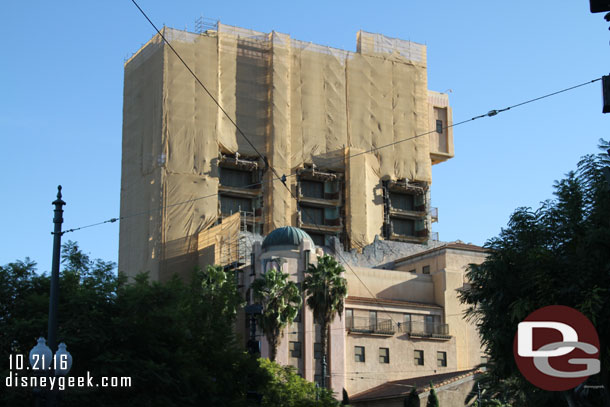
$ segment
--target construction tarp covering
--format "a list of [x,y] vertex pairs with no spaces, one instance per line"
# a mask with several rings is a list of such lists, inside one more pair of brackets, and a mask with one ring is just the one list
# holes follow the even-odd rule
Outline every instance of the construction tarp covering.
[[376,235],[381,235],[384,214],[382,185],[379,176],[379,162],[373,154],[365,153],[361,150],[351,148],[348,151],[350,155],[356,155],[348,163],[348,168],[346,180],[348,184],[346,188],[347,193],[346,200],[347,210],[352,214],[347,220],[347,230],[353,247],[360,249],[374,241]]
[[[242,155],[253,157],[257,155],[257,151],[265,154],[268,129],[269,112],[268,105],[269,101],[268,82],[271,44],[268,35],[225,25],[218,23],[217,38],[208,37],[209,41],[217,44],[218,64],[213,61],[207,61],[207,69],[217,75],[218,87],[218,92],[211,93],[216,97],[227,114],[218,109],[217,114],[219,126],[218,141],[221,148],[226,152],[233,153],[238,152]],[[249,142],[239,132],[238,127],[243,131]]]
[[122,219],[120,225],[119,260],[119,271],[127,273],[132,276],[149,271],[153,279],[158,279],[158,264],[161,248],[161,238],[162,194],[159,187],[161,183],[161,172],[158,162],[165,159],[161,141],[163,108],[163,77],[164,49],[160,37],[154,37],[125,65],[122,158],[121,195],[120,211]]
[[198,262],[201,267],[214,264],[225,265],[236,262],[240,260],[240,244],[239,239],[241,218],[239,212],[224,219],[222,223],[212,227],[198,234],[197,239]]
[[271,99],[271,130],[269,148],[270,162],[275,171],[268,171],[267,178],[270,182],[266,185],[271,187],[271,193],[267,195],[266,205],[270,214],[268,217],[267,230],[271,230],[284,226],[293,224],[294,220],[293,215],[296,204],[290,192],[294,193],[294,183],[288,184],[288,188],[282,185],[282,181],[276,179],[275,174],[291,174],[291,147],[290,126],[291,119],[290,110],[291,98],[291,85],[290,37],[284,34],[272,33],[272,47],[270,89]]
[[[267,159],[278,175],[287,175],[286,184],[278,180],[270,169],[266,169],[263,186],[265,234],[277,227],[296,224],[297,205],[291,195],[296,192],[296,171],[306,164],[314,164],[322,170],[346,171],[345,181],[351,189],[346,221],[349,240],[356,246],[370,244],[383,225],[383,200],[377,188],[381,178],[431,182],[429,137],[415,137],[428,131],[428,102],[425,46],[361,31],[358,35],[358,52],[351,52],[294,40],[285,34],[257,32],[219,24],[216,31],[196,34],[164,28],[165,36],[205,86],[210,96],[158,35],[125,64],[125,103],[121,216],[150,209],[146,222],[124,221],[121,226],[120,268],[139,268],[133,272],[154,270],[165,255],[157,243],[182,242],[185,253],[192,248],[192,237],[216,223],[218,214],[218,154],[239,153],[240,157],[254,158],[260,153]],[[346,151],[366,153],[352,160],[346,159]],[[132,260],[132,256],[146,256],[145,260]],[[249,143],[232,122],[249,138]],[[222,106],[222,111],[212,97]]]
[[[311,163],[318,157],[326,155],[330,152],[342,151],[349,144],[348,139],[346,88],[346,66],[347,52],[337,53],[328,53],[320,52],[320,47],[313,44],[292,40],[291,108],[292,166],[298,167],[305,163]],[[345,160],[341,158],[332,162],[328,162],[328,169],[342,169]]]
[[[185,254],[192,253],[197,234],[215,223],[218,206],[216,194],[218,183],[216,171],[212,171],[212,161],[218,158],[218,146],[216,134],[217,106],[211,98],[202,90],[194,77],[169,47],[165,47],[164,81],[163,94],[164,107],[162,144],[167,159],[158,163],[162,166],[163,197],[162,240],[165,249],[171,243],[172,253],[163,252],[163,259],[167,261],[181,251]],[[194,35],[184,38],[174,35],[172,45],[206,87],[212,95],[217,95],[217,72],[214,68],[217,64],[217,42],[215,38]],[[209,198],[200,199],[203,195]]]

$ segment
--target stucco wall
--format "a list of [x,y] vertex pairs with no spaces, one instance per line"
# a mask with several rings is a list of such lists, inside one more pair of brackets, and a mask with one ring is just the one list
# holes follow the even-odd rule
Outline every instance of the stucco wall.
[[[347,334],[345,350],[346,354],[346,378],[345,383],[348,394],[355,394],[389,381],[448,372],[456,370],[455,337],[448,340],[418,339],[411,338],[405,333],[397,333],[392,336],[387,337],[357,334]],[[365,362],[355,362],[354,346],[365,346]],[[389,348],[390,364],[379,363],[379,347]],[[414,355],[414,350],[424,350],[424,366],[415,365]],[[439,351],[447,353],[447,367],[437,367],[437,355]]]
[[402,271],[356,267],[347,268],[346,277],[348,281],[348,296],[369,297],[373,295],[376,297],[393,300],[408,301],[426,303],[434,303],[434,290],[432,278],[426,275],[419,275],[412,273]]

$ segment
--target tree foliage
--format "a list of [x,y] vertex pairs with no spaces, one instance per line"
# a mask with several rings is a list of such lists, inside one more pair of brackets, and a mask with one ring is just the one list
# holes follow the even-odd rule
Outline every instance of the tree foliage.
[[[247,406],[247,391],[256,391],[268,400],[289,400],[287,405],[312,406],[313,384],[294,379],[295,374],[269,362],[256,360],[242,350],[233,334],[237,310],[244,304],[236,288],[234,273],[216,266],[195,272],[192,281],[186,283],[176,278],[164,283],[150,282],[144,273],[128,284],[126,277],[113,272],[114,263],[90,259],[73,241],[63,245],[60,284],[58,341],[65,342],[74,359],[70,376],[86,376],[88,370],[93,378],[104,376],[131,377],[132,386],[128,388],[99,388],[67,389],[62,394],[61,406],[212,406]],[[9,354],[28,354],[39,336],[46,336],[50,281],[48,274],[38,274],[32,261],[27,259],[0,267],[0,355],[6,362]],[[29,406],[33,403],[31,388],[4,388],[4,378],[8,376],[8,363],[0,363],[0,377],[3,381],[0,396],[0,405]],[[328,392],[319,397],[328,399]],[[335,405],[328,401],[325,405]]]
[[278,406],[287,407],[337,407],[341,404],[332,397],[331,391],[326,389],[317,388],[315,384],[300,377],[292,366],[281,366],[273,362],[266,359],[259,359],[262,369],[267,373],[270,378],[268,383],[261,392],[263,396],[262,401],[262,406],[267,407],[274,407]]
[[255,280],[252,284],[253,295],[256,302],[263,306],[263,313],[257,316],[259,325],[265,334],[269,343],[271,354],[271,360],[275,361],[278,346],[280,342],[283,329],[288,325],[293,322],[297,315],[302,304],[302,300],[301,295],[297,286],[293,281],[288,280],[288,275],[277,270],[271,269]]
[[320,325],[321,329],[322,358],[326,358],[328,351],[328,332],[329,326],[337,314],[341,317],[344,306],[344,301],[347,295],[347,282],[343,275],[345,271],[343,267],[332,257],[327,255],[317,257],[318,262],[317,265],[310,264],[305,273],[305,278],[303,284],[303,288],[307,298],[307,305],[312,310],[314,319]]
[[[602,373],[590,378],[588,384],[603,384],[607,392],[609,388],[610,290],[610,189],[601,169],[610,164],[607,154],[587,155],[579,163],[576,171],[568,173],[564,179],[555,183],[555,199],[544,202],[537,210],[518,208],[498,237],[489,240],[486,245],[491,251],[487,260],[480,265],[471,265],[467,274],[471,286],[461,294],[462,301],[469,304],[468,315],[477,322],[483,343],[494,363],[488,374],[490,382],[486,384],[491,391],[503,386],[503,394],[509,396],[508,403],[523,406],[540,406],[585,405],[584,397],[595,403],[601,403],[602,392],[585,396],[579,390],[561,393],[543,391],[528,383],[518,372],[513,356],[513,339],[519,322],[536,309],[549,305],[565,305],[575,308],[588,317],[597,329],[600,338]],[[602,148],[607,149],[610,145],[602,140]]]
[[406,396],[403,402],[404,407],[420,407],[421,404],[418,393],[416,388],[413,388],[407,397]]
[[439,401],[432,383],[430,383],[430,388],[428,398],[427,400],[426,407],[439,407]]

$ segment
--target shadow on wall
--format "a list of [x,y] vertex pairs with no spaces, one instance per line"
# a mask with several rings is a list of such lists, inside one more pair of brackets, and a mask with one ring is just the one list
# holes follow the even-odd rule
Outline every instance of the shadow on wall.
[[197,266],[202,266],[206,259],[214,261],[214,246],[210,246],[197,253],[197,235],[194,236],[186,237],[171,241],[164,244],[162,250],[164,257],[160,262],[159,267],[159,282],[165,282],[171,279],[174,274],[178,275],[182,280],[186,282],[190,281],[191,276]]
[[[411,279],[391,286],[383,290],[378,293],[378,298],[402,301],[406,301],[430,304],[434,304],[434,285],[430,276],[428,275],[413,275]],[[404,274],[412,274],[406,272]]]
[[[266,148],[266,136],[268,121],[267,105],[269,106],[269,94],[267,85],[270,42],[239,38],[237,44],[235,90],[235,112],[236,124],[248,137],[260,153],[265,154]],[[248,142],[235,130],[237,144],[239,153],[255,154]]]

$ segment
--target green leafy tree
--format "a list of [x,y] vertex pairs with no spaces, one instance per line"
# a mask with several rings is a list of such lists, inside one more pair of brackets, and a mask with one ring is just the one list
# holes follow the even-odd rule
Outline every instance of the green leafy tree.
[[[71,376],[86,376],[88,371],[95,379],[104,376],[131,377],[131,388],[67,389],[62,395],[61,406],[186,406],[191,405],[244,406],[247,388],[265,385],[258,362],[247,355],[237,346],[233,332],[236,310],[243,302],[237,293],[233,273],[214,266],[196,273],[189,285],[176,278],[166,283],[149,282],[146,275],[139,275],[132,284],[126,284],[125,276],[114,274],[113,263],[90,259],[73,241],[63,245],[60,283],[58,340],[66,343],[73,357]],[[0,356],[7,361],[10,354],[28,354],[39,336],[46,336],[50,284],[48,275],[36,273],[34,262],[27,259],[0,267]],[[4,388],[0,393],[0,405],[32,406],[32,390],[28,388]],[[0,378],[8,377],[8,363],[0,364]]]
[[[264,406],[334,406],[338,404],[329,391],[316,391],[315,385],[302,379],[290,368],[283,368],[266,360],[252,358],[238,345],[233,332],[237,312],[244,303],[237,290],[234,272],[215,266],[195,272],[191,281],[187,283],[175,277],[166,283],[150,282],[146,274],[139,275],[128,285],[125,276],[114,274],[113,263],[92,259],[72,241],[63,245],[60,281],[59,327],[58,340],[66,342],[74,360],[70,376],[86,376],[88,370],[93,378],[104,376],[131,377],[131,388],[111,388],[68,389],[61,394],[61,406],[137,406],[216,406],[243,407],[247,405],[247,391],[254,391],[261,395]],[[0,266],[0,356],[6,360],[10,354],[28,354],[39,336],[46,336],[50,284],[48,274],[37,274],[35,262],[27,259]],[[0,366],[3,389],[0,393],[0,405],[20,407],[33,405],[31,388],[4,388],[9,366],[3,362]]]
[[[328,331],[330,324],[334,319],[337,314],[341,317],[344,307],[344,301],[347,295],[347,281],[342,275],[345,270],[334,258],[328,255],[321,256],[323,257],[318,256],[318,261],[317,265],[309,264],[303,284],[303,288],[306,294],[308,307],[312,310],[314,319],[321,326],[321,334],[322,356],[323,364],[326,359],[328,354]],[[325,385],[327,378],[323,378]]]
[[[602,170],[610,164],[608,154],[587,155],[579,163],[576,171],[568,173],[564,179],[555,183],[555,199],[544,202],[539,209],[519,208],[512,215],[507,227],[502,230],[499,236],[488,241],[486,245],[490,250],[487,260],[479,265],[471,265],[467,274],[471,286],[462,292],[460,300],[469,305],[467,315],[477,323],[481,337],[493,364],[486,374],[490,381],[485,385],[492,394],[503,394],[502,401],[512,405],[527,406],[553,406],[610,405],[608,398],[610,367],[609,350],[610,330],[610,257],[610,188]],[[603,391],[585,393],[579,389],[563,392],[549,392],[538,389],[525,380],[518,371],[513,356],[513,339],[519,322],[536,309],[555,304],[570,306],[582,312],[596,327],[600,340],[601,373],[589,378],[587,384],[604,386]],[[610,145],[602,140],[601,146],[605,151]]]
[[269,380],[265,386],[261,389],[262,399],[262,406],[267,407],[275,407],[279,406],[286,407],[336,407],[340,406],[340,402],[334,399],[330,390],[317,388],[315,384],[300,377],[292,366],[282,366],[267,359],[259,359],[263,372]]
[[432,383],[430,383],[430,388],[429,395],[427,401],[426,407],[439,407],[439,401]]
[[288,275],[272,268],[252,283],[253,296],[255,301],[263,306],[263,313],[257,316],[259,325],[267,337],[271,352],[271,360],[275,361],[278,346],[280,342],[283,329],[288,325],[294,321],[302,304],[302,297],[296,284],[288,279]]
[[403,402],[404,407],[420,407],[421,404],[420,401],[417,390],[416,388],[413,388],[407,397],[406,396]]

